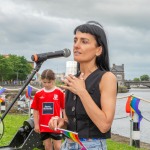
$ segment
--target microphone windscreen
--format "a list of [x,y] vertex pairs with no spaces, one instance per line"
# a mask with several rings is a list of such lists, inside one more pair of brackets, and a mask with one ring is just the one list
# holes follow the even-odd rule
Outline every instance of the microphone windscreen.
[[64,57],[69,57],[71,55],[71,51],[68,49],[64,49]]

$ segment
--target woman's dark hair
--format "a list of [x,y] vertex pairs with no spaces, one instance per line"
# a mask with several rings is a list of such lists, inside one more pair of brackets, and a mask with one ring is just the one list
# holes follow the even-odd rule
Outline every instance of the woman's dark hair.
[[[89,21],[85,24],[83,24],[76,27],[74,31],[74,33],[75,35],[77,31],[79,31],[83,33],[88,33],[94,36],[97,42],[98,46],[102,46],[102,53],[99,57],[98,55],[96,59],[96,64],[99,69],[102,70],[110,71],[109,60],[108,48],[106,35],[104,30],[102,26],[98,22],[94,21]],[[79,67],[79,63],[78,66]],[[79,70],[79,68],[77,69]]]
[[52,70],[48,69],[47,69],[43,71],[41,75],[41,79],[55,80],[55,74]]

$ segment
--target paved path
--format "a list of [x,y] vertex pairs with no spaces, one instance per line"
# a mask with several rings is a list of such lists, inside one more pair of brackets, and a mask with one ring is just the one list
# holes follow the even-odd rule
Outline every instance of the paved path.
[[[130,138],[125,137],[117,134],[113,134],[112,132],[112,138],[110,138],[114,141],[127,144],[130,145]],[[150,150],[150,144],[142,142],[140,142],[140,147],[145,149]]]

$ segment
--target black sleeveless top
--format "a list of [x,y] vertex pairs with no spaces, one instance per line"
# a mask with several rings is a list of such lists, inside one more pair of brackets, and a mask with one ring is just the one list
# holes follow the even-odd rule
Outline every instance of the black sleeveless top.
[[[66,95],[66,102],[65,108],[69,123],[67,127],[67,129],[73,131],[78,132],[79,138],[102,138],[106,139],[111,137],[110,129],[108,132],[104,133],[103,133],[99,130],[88,116],[85,110],[79,97],[71,92],[67,90]],[[101,102],[100,104],[101,97],[99,88],[99,84],[101,79],[103,75],[106,71],[102,71],[98,69],[88,76],[88,77],[85,81],[86,88],[88,92],[98,107],[101,109]]]

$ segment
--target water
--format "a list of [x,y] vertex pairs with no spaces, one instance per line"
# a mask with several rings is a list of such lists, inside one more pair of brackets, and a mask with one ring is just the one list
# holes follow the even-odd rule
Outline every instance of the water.
[[[129,89],[131,90],[127,93],[120,93],[116,96],[119,98],[131,95],[132,93],[135,96],[142,98],[145,100],[149,101],[149,102],[144,102],[146,101],[141,100],[139,104],[139,109],[141,112],[144,118],[142,120],[140,124],[140,141],[148,143],[150,143],[150,95],[150,89]],[[128,117],[129,115],[127,114],[125,109],[127,98],[122,98],[124,99],[117,99],[117,103],[116,110],[115,118],[112,127],[112,133],[118,134],[126,137],[130,138],[130,117]]]

